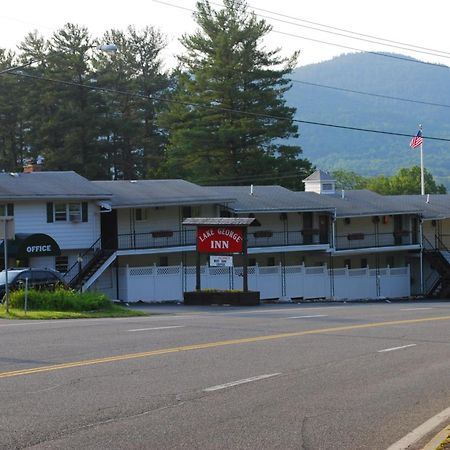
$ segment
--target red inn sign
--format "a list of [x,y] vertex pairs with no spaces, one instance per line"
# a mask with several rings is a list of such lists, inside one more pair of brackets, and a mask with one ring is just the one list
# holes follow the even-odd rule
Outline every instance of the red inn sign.
[[196,290],[200,291],[201,286],[200,265],[200,254],[204,253],[215,254],[229,254],[238,253],[243,255],[243,291],[248,293],[248,264],[246,234],[247,236],[247,227],[255,220],[252,218],[219,218],[188,218],[183,221],[184,226],[197,226],[197,247],[196,270]]
[[243,249],[244,232],[242,227],[209,227],[199,226],[197,229],[197,251],[204,253],[242,253]]

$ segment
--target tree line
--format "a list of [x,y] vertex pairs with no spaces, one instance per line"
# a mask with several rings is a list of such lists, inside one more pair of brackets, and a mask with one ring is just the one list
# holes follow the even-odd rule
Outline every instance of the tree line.
[[[421,193],[421,170],[419,166],[414,166],[410,168],[402,168],[395,174],[391,176],[385,176],[383,175],[371,177],[365,177],[351,171],[341,170],[337,170],[333,172],[333,176],[336,180],[336,187],[339,189],[367,189],[383,195],[412,195]],[[436,183],[431,173],[426,169],[424,169],[424,186],[426,194],[447,194],[446,187],[442,184]]]
[[[295,67],[298,53],[286,58],[279,56],[279,49],[267,50],[262,42],[271,30],[270,25],[250,11],[243,0],[225,0],[223,8],[216,11],[206,0],[198,1],[194,17],[198,26],[196,32],[181,39],[184,49],[174,70],[165,71],[162,56],[166,43],[164,35],[152,26],[137,30],[131,26],[124,30],[113,29],[94,39],[87,28],[68,23],[46,40],[35,31],[26,35],[16,51],[0,49],[0,118],[0,171],[18,171],[28,161],[44,160],[45,170],[73,170],[91,179],[182,178],[204,184],[279,184],[296,189],[302,189],[301,181],[314,169],[309,161],[301,157],[302,149],[286,142],[299,134],[294,120],[295,108],[286,105],[284,94],[290,87],[289,75]],[[114,43],[119,50],[113,54],[95,51],[96,45]]]

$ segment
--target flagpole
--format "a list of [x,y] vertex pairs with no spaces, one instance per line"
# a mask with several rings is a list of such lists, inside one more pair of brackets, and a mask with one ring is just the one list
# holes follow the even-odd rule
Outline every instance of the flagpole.
[[[421,173],[421,195],[424,196],[425,194],[425,190],[424,171],[424,165],[423,146],[423,139],[420,145],[420,153]],[[419,125],[419,128],[421,132],[422,130],[422,125]]]

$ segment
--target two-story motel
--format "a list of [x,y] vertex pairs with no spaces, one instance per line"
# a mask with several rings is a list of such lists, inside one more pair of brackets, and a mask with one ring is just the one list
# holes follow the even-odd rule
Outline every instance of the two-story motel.
[[[147,301],[182,300],[184,291],[195,289],[196,234],[194,229],[182,227],[183,219],[191,217],[251,217],[255,219],[248,231],[249,288],[259,290],[263,299],[291,298],[296,299],[318,298],[333,299],[383,298],[408,297],[414,295],[450,294],[446,273],[450,270],[448,244],[450,232],[450,195],[414,196],[383,196],[366,190],[336,191],[334,180],[325,172],[317,171],[305,180],[305,192],[294,192],[279,186],[238,186],[204,187],[182,180],[89,181],[73,172],[44,172],[31,170],[27,173],[0,174],[0,217],[7,218],[14,228],[15,238],[9,245],[8,266],[52,267],[63,272],[74,287],[84,290],[97,289],[123,301]],[[202,255],[201,266],[202,286],[206,288],[242,289],[242,261],[240,255],[233,255],[233,267],[212,267],[206,255]]]

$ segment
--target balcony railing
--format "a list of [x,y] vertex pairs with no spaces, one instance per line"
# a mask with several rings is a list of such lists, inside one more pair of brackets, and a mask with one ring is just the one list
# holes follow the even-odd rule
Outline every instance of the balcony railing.
[[[121,250],[162,248],[190,246],[196,245],[196,229],[191,229],[180,230],[159,230],[142,233],[119,234],[117,238],[117,249]],[[268,230],[259,230],[249,229],[247,237],[248,247],[272,247],[302,245],[329,245],[329,240],[315,230],[300,230],[275,232]],[[399,231],[401,232],[378,233],[370,233],[356,232],[336,236],[336,250],[343,250],[380,247],[400,246],[418,244],[418,240],[413,235],[412,231]],[[450,241],[450,235],[446,239]]]
[[[117,248],[120,250],[139,249],[162,248],[188,246],[196,245],[196,230],[190,229],[185,230],[179,231],[164,230],[142,233],[120,234],[117,239]],[[315,233],[311,234],[300,230],[296,231],[289,231],[273,232],[269,230],[248,231],[247,237],[248,247],[292,246],[293,245],[311,245],[328,244],[328,239],[320,239],[320,235]]]
[[411,231],[398,231],[400,232],[380,233],[369,234],[367,233],[351,233],[343,235],[338,235],[336,239],[336,250],[343,250],[365,248],[399,246],[417,244],[417,240],[415,240]]

